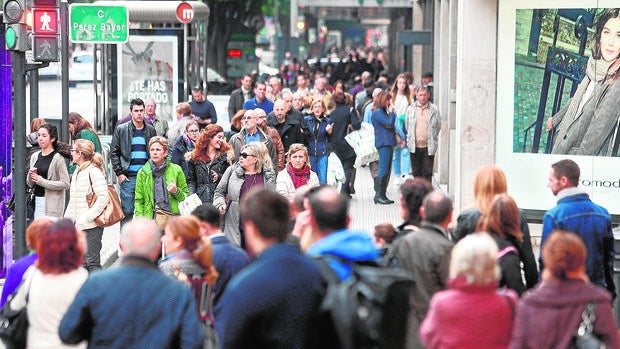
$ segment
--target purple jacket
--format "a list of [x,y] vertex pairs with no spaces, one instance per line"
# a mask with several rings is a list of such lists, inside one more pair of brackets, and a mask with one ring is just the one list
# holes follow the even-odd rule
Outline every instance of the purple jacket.
[[7,297],[16,291],[22,280],[24,274],[29,267],[33,265],[38,258],[38,253],[31,253],[33,254],[26,255],[15,261],[15,263],[9,267],[3,288],[1,297],[0,302],[0,308],[6,303]]
[[526,292],[521,299],[517,310],[512,339],[509,348],[513,349],[534,348],[538,349],[555,348],[574,348],[571,343],[572,337],[581,323],[581,314],[589,302],[595,302],[596,306],[593,333],[604,341],[608,348],[620,348],[620,342],[617,335],[616,324],[613,314],[611,296],[605,289],[579,280],[572,279],[567,281],[552,280],[544,281],[534,288]]

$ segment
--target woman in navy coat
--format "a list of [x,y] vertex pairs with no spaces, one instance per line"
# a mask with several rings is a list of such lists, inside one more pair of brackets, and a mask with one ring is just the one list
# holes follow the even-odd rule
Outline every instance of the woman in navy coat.
[[386,197],[386,191],[390,176],[391,168],[391,161],[393,153],[393,148],[395,144],[395,131],[394,127],[396,116],[394,112],[390,94],[385,91],[381,91],[376,97],[374,101],[374,111],[372,112],[371,119],[375,135],[375,146],[379,154],[379,167],[377,177],[375,177],[374,186],[375,193],[374,204],[391,204],[395,202]]

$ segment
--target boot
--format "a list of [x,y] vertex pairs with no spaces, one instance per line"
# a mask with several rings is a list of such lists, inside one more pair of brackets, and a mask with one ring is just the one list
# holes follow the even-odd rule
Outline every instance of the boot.
[[389,175],[387,176],[382,177],[381,193],[381,197],[386,204],[392,204],[395,202],[394,201],[387,198],[386,193],[389,182],[390,177]]
[[389,204],[389,202],[385,201],[383,197],[382,198],[382,193],[383,181],[385,177],[381,177],[377,176],[374,180],[374,188],[375,192],[374,201],[375,204]]

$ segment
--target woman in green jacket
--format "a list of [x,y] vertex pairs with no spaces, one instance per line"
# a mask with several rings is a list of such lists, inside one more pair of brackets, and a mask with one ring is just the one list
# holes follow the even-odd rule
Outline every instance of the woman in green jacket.
[[148,146],[150,159],[139,171],[136,178],[135,201],[135,207],[134,216],[137,217],[141,216],[151,218],[155,218],[155,209],[162,214],[179,214],[178,203],[184,200],[189,194],[185,176],[181,167],[171,162],[168,156],[168,142],[164,137],[156,136],[150,139]]

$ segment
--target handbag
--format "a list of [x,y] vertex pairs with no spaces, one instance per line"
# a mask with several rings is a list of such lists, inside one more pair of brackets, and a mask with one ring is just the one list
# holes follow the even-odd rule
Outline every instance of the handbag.
[[[98,227],[108,227],[115,224],[125,218],[121,203],[114,184],[107,184],[108,194],[109,200],[106,206],[99,216],[96,217],[94,221]],[[89,173],[90,192],[86,194],[86,200],[89,208],[93,206],[97,199],[97,197],[92,188],[92,181]]]
[[[26,348],[27,335],[29,323],[28,324],[27,306],[30,287],[34,274],[34,270],[30,270],[32,271],[26,275],[26,277],[20,286],[13,294],[9,296],[6,302],[0,311],[0,338],[6,347],[8,349],[21,349]],[[16,310],[12,309],[11,304],[15,296],[22,287],[26,287],[26,305],[20,309]]]
[[593,333],[593,325],[596,317],[594,312],[596,308],[596,304],[593,302],[589,302],[584,310],[581,315],[582,319],[578,329],[573,336],[574,344],[576,348],[581,349],[605,349],[606,347],[604,343],[597,337]]
[[156,225],[162,230],[164,230],[166,224],[169,219],[179,215],[172,212],[157,208],[155,208],[154,211],[154,217]]
[[[35,190],[34,186],[32,187],[27,187],[25,195],[26,195],[26,206],[34,208],[35,198]],[[10,199],[6,204],[7,208],[14,213],[15,209],[15,194],[12,194],[11,198]]]

